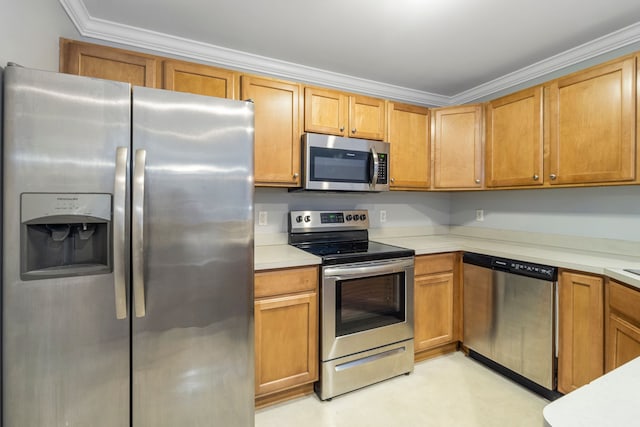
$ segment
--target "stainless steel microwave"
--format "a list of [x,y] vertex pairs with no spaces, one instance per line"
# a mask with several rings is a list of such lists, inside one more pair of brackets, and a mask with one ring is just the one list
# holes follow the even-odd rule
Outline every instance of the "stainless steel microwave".
[[379,192],[389,190],[388,170],[389,166],[389,154],[390,144],[386,142],[334,136],[320,134],[306,133],[303,137],[304,166],[303,171],[303,189],[308,190],[342,191]]

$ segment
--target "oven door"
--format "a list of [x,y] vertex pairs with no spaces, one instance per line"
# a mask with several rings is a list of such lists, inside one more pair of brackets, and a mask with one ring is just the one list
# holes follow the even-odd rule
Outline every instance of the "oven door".
[[322,326],[321,356],[322,362],[413,338],[413,308],[414,258],[410,257],[397,259],[327,266],[323,267],[321,306]]

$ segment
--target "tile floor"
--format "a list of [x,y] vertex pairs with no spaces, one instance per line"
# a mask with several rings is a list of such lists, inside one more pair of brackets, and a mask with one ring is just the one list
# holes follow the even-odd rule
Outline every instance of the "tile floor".
[[380,426],[425,427],[435,426],[468,427],[540,427],[544,425],[542,410],[548,401],[467,357],[461,351],[416,363],[413,374],[400,376],[335,398],[331,401],[323,402],[313,395],[265,408],[256,411],[256,427],[376,427]]

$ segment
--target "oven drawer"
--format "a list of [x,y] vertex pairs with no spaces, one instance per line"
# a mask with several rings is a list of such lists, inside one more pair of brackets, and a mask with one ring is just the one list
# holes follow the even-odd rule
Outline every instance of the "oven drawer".
[[254,291],[254,298],[260,298],[301,292],[310,291],[316,291],[318,280],[318,267],[304,267],[300,268],[282,269],[266,271],[260,271],[255,273]]

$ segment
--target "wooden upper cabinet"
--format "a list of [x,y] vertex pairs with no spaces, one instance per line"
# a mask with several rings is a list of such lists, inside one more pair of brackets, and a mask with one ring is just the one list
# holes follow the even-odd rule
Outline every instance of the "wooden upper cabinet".
[[304,90],[305,107],[304,108],[304,127],[306,132],[313,132],[343,136],[347,135],[348,118],[347,103],[347,96],[341,92],[325,89],[306,87]]
[[544,183],[543,163],[543,125],[542,121],[543,99],[543,88],[539,86],[491,101],[486,105],[485,180],[487,187],[536,186]]
[[305,87],[304,92],[305,102],[304,113],[305,117],[304,122],[305,131],[375,140],[383,140],[386,134],[386,109],[384,100],[365,96],[348,94],[333,90],[309,87]]
[[386,133],[385,100],[358,95],[349,95],[349,136],[351,137],[375,140],[384,140]]
[[294,187],[300,185],[300,154],[301,142],[300,138],[301,94],[301,88],[299,84],[246,75],[242,75],[241,80],[241,99],[253,99],[255,112],[255,136],[254,155],[255,163],[254,168],[256,185]]
[[432,110],[432,129],[431,133],[434,165],[433,164],[434,188],[439,189],[469,189],[482,187],[482,173],[483,123],[482,104],[457,106]]
[[390,185],[391,189],[414,190],[428,190],[430,185],[430,143],[429,139],[430,119],[430,111],[426,108],[391,102],[388,106],[388,140],[390,144]]
[[564,77],[549,83],[549,137],[550,145],[549,176],[551,184],[571,184],[631,181],[635,179],[636,145],[636,123],[635,106],[636,82],[635,57],[628,57]]
[[209,96],[232,99],[237,99],[238,74],[232,71],[195,63],[173,60],[163,60],[163,88],[169,90],[177,91]]
[[61,38],[60,43],[60,52],[59,71],[65,73],[124,82],[139,86],[154,87],[159,87],[160,77],[160,58],[144,54],[111,47],[75,41]]

